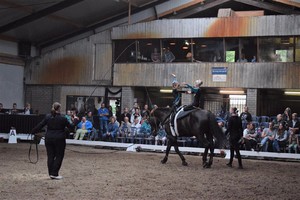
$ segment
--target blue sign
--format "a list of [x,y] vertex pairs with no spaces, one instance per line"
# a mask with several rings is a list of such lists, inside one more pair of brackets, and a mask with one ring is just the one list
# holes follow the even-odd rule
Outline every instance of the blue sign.
[[226,82],[227,77],[227,73],[228,69],[227,67],[212,67],[212,81],[215,82]]
[[217,75],[218,74],[223,75],[227,75],[227,69],[229,68],[225,67],[212,67],[212,75]]

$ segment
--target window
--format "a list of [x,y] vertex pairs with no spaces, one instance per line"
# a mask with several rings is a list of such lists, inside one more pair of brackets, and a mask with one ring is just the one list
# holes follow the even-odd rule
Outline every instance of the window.
[[238,115],[242,114],[240,113],[243,112],[243,109],[246,104],[246,95],[229,95],[230,103],[230,109],[231,107],[235,107],[237,108],[239,112]]
[[239,58],[239,39],[237,38],[225,38],[225,46],[226,54],[225,52],[226,58],[226,62],[234,62],[238,60]]
[[193,45],[194,61],[209,62],[224,62],[224,54],[223,39],[221,38],[202,38],[200,39],[193,39]]
[[161,53],[160,40],[138,40],[137,51],[138,53],[137,58],[137,62],[161,62]]
[[244,59],[244,61],[251,62],[257,62],[257,38],[240,38],[240,47],[241,57],[238,59]]
[[300,37],[296,37],[295,40],[295,45],[296,43],[295,48],[295,61],[298,62],[300,61]]
[[292,37],[273,37],[271,38],[260,38],[259,41],[259,61],[262,62],[293,62],[294,46],[294,38]]
[[115,44],[114,49],[115,54],[114,55],[114,62],[119,63],[133,63],[137,62],[136,53],[136,51],[138,43],[136,40],[118,40],[113,44]]
[[165,62],[190,62],[192,57],[191,52],[191,48],[192,44],[191,39],[166,39],[162,41],[163,46],[162,61]]

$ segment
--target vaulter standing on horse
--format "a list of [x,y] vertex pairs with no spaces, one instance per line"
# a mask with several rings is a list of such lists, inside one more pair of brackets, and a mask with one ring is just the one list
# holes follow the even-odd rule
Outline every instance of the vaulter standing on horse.
[[192,110],[192,109],[196,108],[200,108],[201,95],[201,91],[200,87],[203,83],[203,80],[202,82],[199,78],[199,80],[196,80],[195,83],[194,87],[188,84],[186,84],[186,88],[188,88],[192,90],[187,93],[195,94],[194,97],[193,102],[185,107],[184,106],[184,111]]

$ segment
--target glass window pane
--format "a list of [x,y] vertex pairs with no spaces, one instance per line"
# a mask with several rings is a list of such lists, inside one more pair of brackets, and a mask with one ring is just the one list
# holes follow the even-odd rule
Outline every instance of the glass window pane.
[[209,62],[224,62],[224,54],[223,39],[221,38],[203,38],[199,39],[193,39],[193,47],[194,57],[194,61]]
[[240,59],[249,62],[257,62],[257,38],[240,38],[240,44],[241,54],[242,54]]
[[118,40],[114,41],[115,46],[114,49],[114,62],[119,63],[133,63],[137,62],[136,55],[136,50],[138,42],[135,40]]
[[161,62],[161,55],[160,40],[158,39],[156,40],[147,39],[143,40],[138,40],[138,50],[137,61],[140,62]]
[[296,37],[295,40],[296,40],[295,43],[296,43],[295,50],[296,51],[295,54],[295,61],[298,62],[300,61],[300,37]]
[[271,38],[260,38],[259,41],[259,61],[262,62],[293,62],[294,45],[294,41],[293,37],[273,37]]
[[163,46],[162,59],[163,62],[186,62],[190,61],[191,49],[191,39],[166,39],[162,41]]
[[238,61],[239,57],[239,39],[237,38],[225,38],[225,45],[226,55],[225,53],[226,57],[226,62],[233,62]]

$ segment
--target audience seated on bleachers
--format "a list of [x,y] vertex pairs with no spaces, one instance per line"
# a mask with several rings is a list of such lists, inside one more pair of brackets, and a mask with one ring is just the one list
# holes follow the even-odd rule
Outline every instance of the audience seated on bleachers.
[[84,137],[87,133],[87,137],[91,131],[93,127],[92,123],[90,121],[86,120],[86,117],[82,117],[82,118],[81,122],[77,125],[77,129],[76,132],[74,140],[75,138],[75,140],[80,139],[78,140],[83,140]]
[[9,114],[18,114],[19,112],[17,108],[17,104],[15,103],[13,103],[13,107],[12,108],[9,112]]
[[93,127],[90,134],[90,138],[88,139],[93,140],[99,140],[99,136],[98,132],[95,127],[93,115],[93,112],[91,111],[89,111],[86,116],[86,119],[92,123]]
[[138,119],[138,123],[140,123],[142,118],[140,113],[140,109],[139,108],[135,108],[134,114],[133,112],[130,119],[131,124],[132,122],[133,124],[136,118]]
[[245,150],[250,150],[254,151],[256,149],[257,143],[257,139],[256,141],[257,135],[257,131],[256,133],[255,126],[252,124],[254,123],[248,122],[247,127],[243,132],[243,142],[245,145]]
[[116,139],[118,132],[119,127],[115,117],[113,116],[111,117],[110,117],[109,121],[110,121],[107,127],[107,132],[102,134],[102,139],[105,141],[116,141]]
[[283,148],[284,152],[285,152],[286,143],[288,138],[288,133],[286,129],[285,128],[285,123],[283,122],[281,123],[279,123],[279,127],[275,136],[275,138],[273,142],[273,151],[276,152],[281,152],[280,149],[281,148]]
[[261,145],[259,149],[259,150],[263,150],[263,151],[267,152],[269,144],[273,142],[274,139],[276,134],[277,134],[277,129],[274,128],[274,122],[270,122],[269,124],[269,128],[264,128],[264,129],[261,135]]
[[0,103],[0,114],[2,114],[6,113],[6,111],[3,107],[3,105],[4,104]]

